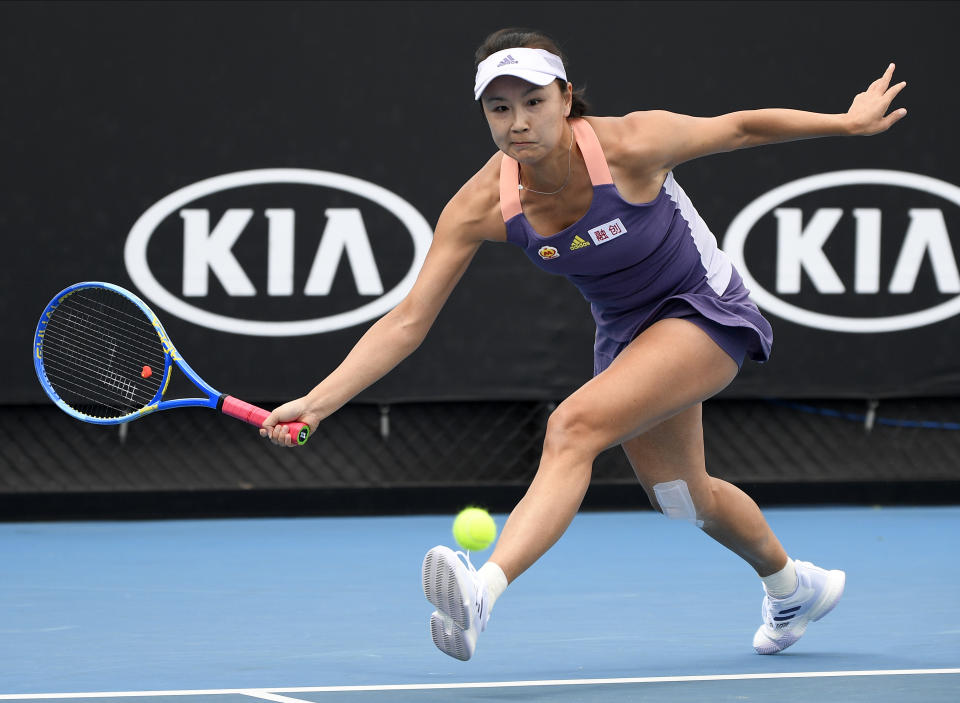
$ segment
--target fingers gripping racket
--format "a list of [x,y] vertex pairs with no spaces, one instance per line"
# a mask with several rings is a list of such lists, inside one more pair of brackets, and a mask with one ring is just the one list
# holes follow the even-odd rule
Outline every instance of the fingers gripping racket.
[[[83,421],[98,424],[117,424],[136,419],[158,410],[196,406],[213,408],[255,426],[260,426],[269,415],[268,411],[217,391],[199,377],[176,350],[158,319],[145,303],[132,293],[116,285],[100,282],[83,282],[70,286],[53,298],[42,314],[35,334],[34,361],[37,375],[48,396],[66,413]],[[164,399],[174,365],[203,393],[204,397]],[[309,426],[302,422],[285,423],[292,439],[302,446],[309,436]]]

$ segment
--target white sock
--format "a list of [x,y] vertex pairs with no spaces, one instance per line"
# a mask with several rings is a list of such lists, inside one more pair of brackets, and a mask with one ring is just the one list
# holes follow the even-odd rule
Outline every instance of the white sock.
[[798,585],[798,578],[793,560],[788,557],[786,564],[781,570],[761,579],[769,596],[776,598],[783,598],[793,594]]
[[488,610],[491,609],[496,601],[505,590],[508,584],[505,574],[497,564],[491,561],[487,561],[477,572],[486,587],[487,596],[490,600],[487,606]]

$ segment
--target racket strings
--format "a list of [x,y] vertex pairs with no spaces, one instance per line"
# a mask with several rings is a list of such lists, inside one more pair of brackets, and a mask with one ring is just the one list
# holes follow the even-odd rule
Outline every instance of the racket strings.
[[[118,338],[122,338],[133,349],[129,350],[125,347],[120,347],[114,342],[110,354],[112,360],[129,362],[131,368],[139,372],[142,368],[142,360],[145,355],[151,355],[159,340],[155,332],[150,339],[141,335],[139,340],[127,335],[126,330],[115,325],[105,324],[100,324],[95,331],[101,335],[106,332],[111,332]],[[54,336],[65,344],[73,343],[77,350],[85,349],[96,349],[106,339],[102,336],[93,337],[89,318],[81,319],[74,318],[68,321],[72,324],[58,326],[54,331]],[[67,311],[67,315],[73,315],[73,311]],[[160,353],[162,356],[162,344]]]
[[[73,311],[66,311],[67,319],[63,320],[66,324],[56,326],[53,330],[53,336],[66,345],[73,343],[74,352],[78,354],[78,360],[88,360],[90,353],[107,352],[107,362],[126,362],[131,370],[139,372],[142,368],[144,358],[154,358],[155,354],[162,361],[162,346],[156,333],[149,337],[141,336],[136,340],[125,328],[112,324],[107,319],[94,319],[90,317],[77,317]],[[48,325],[48,331],[44,335],[49,334],[52,325]],[[125,343],[122,347],[117,340],[121,340]],[[115,336],[105,336],[109,332]]]
[[162,350],[156,335],[153,340],[143,339],[137,340],[115,325],[106,324],[89,316],[78,317],[71,311],[66,311],[65,316],[57,325],[48,325],[49,335],[52,339],[62,343],[75,357],[74,361],[83,362],[97,359],[108,364],[127,365],[130,370],[142,370],[143,359],[162,359]]
[[[162,383],[165,358],[162,341],[150,321],[138,306],[121,295],[103,287],[79,290],[68,297],[53,311],[45,330],[42,345],[42,363],[48,380],[62,400],[75,409],[88,414],[109,417],[121,417],[144,407],[155,397]],[[145,379],[140,375],[144,366],[156,368],[157,372]]]
[[[45,355],[44,366],[48,379],[65,402],[72,405],[79,400],[107,406],[120,414],[127,414],[148,403],[157,391],[162,374],[158,372],[155,379],[142,379],[139,374],[142,368],[120,363],[116,358],[103,357],[104,347],[95,345],[95,340],[65,337],[61,340],[57,335],[52,335],[52,342],[63,342],[62,349],[45,344]],[[158,364],[158,371],[163,368],[162,356],[154,362]],[[141,356],[141,360],[152,358],[148,356]]]
[[[63,391],[71,391],[84,401],[107,405],[115,410],[124,410],[123,415],[148,403],[158,390],[161,373],[151,382],[138,376],[142,368],[120,363],[118,359],[102,358],[98,361],[91,361],[92,354],[102,354],[103,348],[98,349],[93,340],[65,337],[61,339],[56,335],[52,335],[51,341],[64,343],[59,354],[57,348],[46,344],[44,366],[49,380],[64,401],[71,405],[72,398]],[[158,371],[162,369],[163,359],[157,359]],[[141,356],[141,360],[152,358],[148,356]]]
[[[92,316],[96,316],[99,323],[105,327],[126,335],[131,339],[136,336],[152,348],[158,340],[157,332],[152,323],[139,308],[135,308],[140,314],[136,317],[119,308],[102,303],[94,305],[89,305],[87,300],[81,298],[75,302],[74,307],[87,312]],[[115,316],[116,321],[107,316],[107,314]],[[127,302],[125,298],[120,298],[123,302]]]
[[[96,377],[103,387],[92,386],[89,381],[95,376],[78,377],[76,367],[48,363],[45,367],[48,377],[62,399],[70,405],[77,405],[71,401],[70,393],[83,400],[94,404],[107,406],[119,415],[126,414],[148,403],[153,394],[140,393],[142,400],[137,397],[137,387],[129,383],[118,374],[98,374]],[[126,401],[123,405],[118,405],[117,400]]]

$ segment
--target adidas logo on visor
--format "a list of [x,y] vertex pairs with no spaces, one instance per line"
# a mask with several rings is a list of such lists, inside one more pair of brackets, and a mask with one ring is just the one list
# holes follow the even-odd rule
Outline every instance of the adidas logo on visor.
[[507,65],[520,63],[509,54],[497,64],[497,68]]

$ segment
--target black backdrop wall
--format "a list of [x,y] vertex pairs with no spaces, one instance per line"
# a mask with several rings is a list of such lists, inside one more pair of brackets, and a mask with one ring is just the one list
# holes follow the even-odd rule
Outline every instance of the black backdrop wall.
[[[39,313],[54,293],[76,280],[108,280],[130,287],[154,306],[181,352],[213,385],[257,402],[301,394],[338,363],[370,322],[402,296],[444,203],[494,151],[482,117],[472,98],[472,51],[488,32],[505,25],[537,26],[555,35],[567,51],[571,81],[586,87],[599,115],[660,108],[701,116],[768,106],[839,112],[893,61],[909,86],[895,105],[908,106],[909,116],[884,136],[800,142],[706,158],[677,168],[677,177],[748,279],[776,332],[773,359],[764,366],[748,364],[726,397],[881,397],[955,394],[960,388],[960,358],[953,347],[960,328],[960,176],[958,162],[955,28],[960,17],[957,3],[892,2],[290,3],[29,3],[0,3],[0,200],[0,231],[5,251],[0,304],[5,342],[0,348],[0,403],[44,403],[27,354]],[[586,303],[566,281],[539,274],[510,245],[484,245],[422,348],[361,398],[369,401],[558,399],[589,378],[593,329]]]

